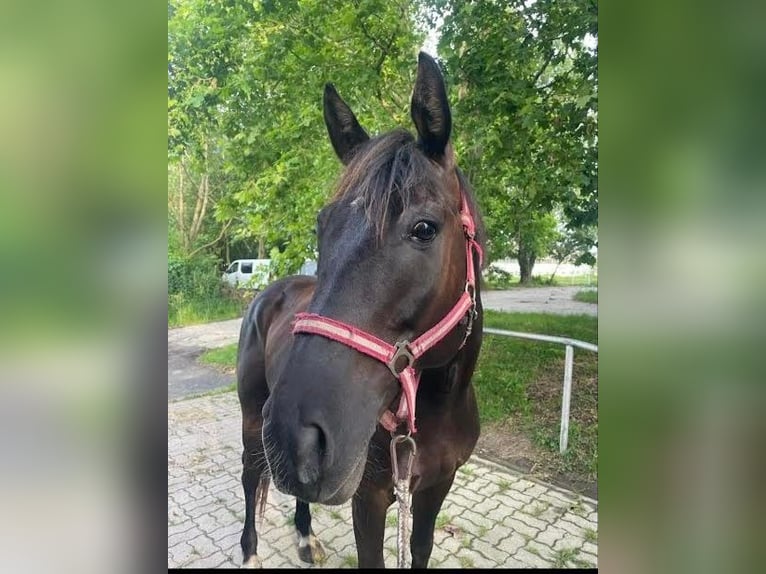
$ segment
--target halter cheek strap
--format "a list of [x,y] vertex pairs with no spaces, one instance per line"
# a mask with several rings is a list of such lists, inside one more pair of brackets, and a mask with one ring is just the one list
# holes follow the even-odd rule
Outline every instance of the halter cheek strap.
[[414,369],[414,362],[445,338],[462,319],[467,316],[468,325],[462,348],[471,332],[475,311],[476,276],[474,267],[473,252],[478,253],[480,265],[484,254],[475,237],[476,228],[466,197],[462,193],[461,202],[461,220],[466,238],[466,279],[464,291],[452,309],[435,325],[412,342],[405,340],[399,341],[392,345],[352,325],[314,313],[297,313],[293,325],[292,334],[303,333],[319,335],[346,345],[385,364],[400,383],[403,391],[396,414],[386,411],[379,421],[388,431],[394,431],[400,422],[406,420],[411,434],[416,434],[415,415],[416,396],[421,374]]

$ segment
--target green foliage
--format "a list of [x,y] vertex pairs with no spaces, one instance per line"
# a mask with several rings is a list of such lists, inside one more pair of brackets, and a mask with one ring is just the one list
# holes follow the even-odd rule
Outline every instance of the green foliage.
[[247,298],[229,292],[222,283],[217,260],[211,256],[182,257],[170,255],[168,259],[168,325],[172,327],[240,317],[248,302]]
[[191,298],[180,292],[168,296],[168,327],[175,327],[236,318],[242,316],[246,306],[241,300],[225,296],[220,296],[212,298]]
[[168,260],[168,295],[183,293],[187,298],[200,299],[213,298],[221,294],[222,287],[221,278],[216,261],[210,257],[203,256],[192,258],[176,257],[170,256]]
[[577,265],[587,265],[594,266],[597,260],[591,252],[591,248],[597,245],[597,230],[595,226],[591,225],[585,225],[580,227],[569,227],[564,229],[562,233],[559,233],[552,246],[551,250],[551,254],[554,259],[559,262],[571,262]]
[[556,237],[547,219],[557,206],[571,229],[597,222],[597,55],[584,39],[597,37],[596,4],[582,0],[539,0],[535,3],[513,2],[465,2],[461,0],[433,0],[434,10],[447,13],[439,46],[449,74],[456,125],[456,146],[462,165],[477,189],[490,239],[490,260],[510,255],[529,260],[529,277],[535,258],[547,253]]
[[491,265],[482,274],[483,284],[484,288],[495,289],[508,289],[518,285],[518,279],[514,278],[513,274]]

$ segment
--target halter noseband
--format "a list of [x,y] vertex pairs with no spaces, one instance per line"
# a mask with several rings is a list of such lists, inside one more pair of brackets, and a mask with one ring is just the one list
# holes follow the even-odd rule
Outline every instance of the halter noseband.
[[[396,414],[386,410],[379,422],[388,430],[393,432],[401,421],[406,420],[411,434],[416,434],[415,416],[416,395],[420,377],[414,368],[415,361],[445,338],[466,315],[468,321],[466,334],[460,346],[461,350],[471,333],[475,312],[476,282],[473,257],[474,250],[479,256],[480,265],[483,258],[482,248],[475,239],[475,223],[463,191],[461,197],[461,221],[466,237],[466,279],[464,291],[452,309],[437,324],[413,341],[401,340],[392,345],[371,334],[346,323],[314,313],[299,313],[295,315],[292,333],[316,334],[344,344],[385,364],[400,383],[403,391]],[[402,366],[402,359],[406,359],[406,365]]]

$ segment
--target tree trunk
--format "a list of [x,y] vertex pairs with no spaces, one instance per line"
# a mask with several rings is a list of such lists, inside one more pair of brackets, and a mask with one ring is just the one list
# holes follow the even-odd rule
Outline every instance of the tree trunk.
[[522,244],[519,249],[518,260],[520,271],[520,284],[530,284],[532,277],[532,271],[535,263],[536,257],[535,253]]
[[258,239],[258,259],[264,259],[265,251],[265,242],[263,238],[262,237]]

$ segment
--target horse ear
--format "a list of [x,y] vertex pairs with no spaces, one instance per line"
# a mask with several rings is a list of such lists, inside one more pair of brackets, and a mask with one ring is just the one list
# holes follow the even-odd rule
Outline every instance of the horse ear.
[[368,140],[369,136],[361,126],[350,108],[341,98],[331,83],[326,83],[324,93],[324,117],[331,142],[336,153],[344,165],[348,163],[357,147]]
[[419,145],[427,155],[435,159],[441,159],[444,155],[451,131],[451,115],[444,80],[438,65],[434,59],[424,52],[420,52],[418,58],[418,65],[417,76],[411,102],[411,116],[416,126],[419,137]]

